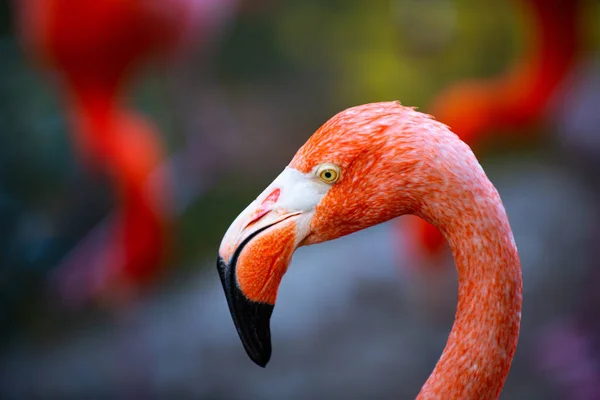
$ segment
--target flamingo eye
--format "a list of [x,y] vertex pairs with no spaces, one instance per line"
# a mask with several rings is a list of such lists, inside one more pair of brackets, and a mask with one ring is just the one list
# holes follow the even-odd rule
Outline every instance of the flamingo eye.
[[316,171],[316,174],[319,179],[328,184],[332,184],[338,181],[340,177],[340,168],[336,165],[328,163],[319,166]]

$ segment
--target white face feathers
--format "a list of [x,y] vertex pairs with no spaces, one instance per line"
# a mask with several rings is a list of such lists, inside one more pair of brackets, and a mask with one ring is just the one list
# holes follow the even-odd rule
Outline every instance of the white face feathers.
[[226,262],[232,250],[232,245],[237,245],[252,232],[266,224],[271,224],[296,215],[298,239],[304,237],[308,232],[311,220],[317,206],[327,194],[331,187],[340,177],[339,168],[333,164],[326,163],[318,166],[308,173],[303,173],[291,167],[286,167],[280,174],[258,197],[241,212],[228,229],[221,244],[220,253]]

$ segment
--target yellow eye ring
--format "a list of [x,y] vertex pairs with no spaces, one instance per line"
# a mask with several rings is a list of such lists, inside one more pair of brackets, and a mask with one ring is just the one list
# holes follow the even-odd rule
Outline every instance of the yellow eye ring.
[[340,177],[340,170],[338,166],[330,163],[326,163],[318,167],[316,173],[317,177],[323,182],[328,184],[332,184],[338,181]]

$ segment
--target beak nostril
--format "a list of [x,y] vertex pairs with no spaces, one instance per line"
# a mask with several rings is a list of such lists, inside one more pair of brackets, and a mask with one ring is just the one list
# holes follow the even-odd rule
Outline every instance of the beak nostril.
[[244,226],[244,229],[247,229],[258,221],[269,212],[269,209],[267,209],[261,206],[261,207],[254,212],[251,216],[248,223]]
[[271,211],[273,206],[279,198],[280,194],[280,190],[281,189],[277,188],[267,196],[256,210],[251,214],[249,218],[249,222],[244,226],[244,229],[248,228],[259,220],[270,211]]

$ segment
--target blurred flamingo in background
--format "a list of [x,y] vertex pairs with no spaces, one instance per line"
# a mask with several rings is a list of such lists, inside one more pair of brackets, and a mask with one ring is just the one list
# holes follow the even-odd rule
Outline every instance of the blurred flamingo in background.
[[168,253],[172,215],[172,187],[169,176],[170,165],[166,162],[159,133],[150,121],[128,108],[124,102],[127,86],[147,63],[163,59],[176,60],[181,58],[195,46],[205,46],[233,13],[238,1],[190,0],[79,1],[61,0],[27,0],[17,2],[20,34],[26,48],[38,62],[51,71],[59,83],[79,157],[93,171],[108,174],[118,195],[119,210],[112,218],[92,231],[57,270],[55,275],[61,296],[76,303],[110,292],[113,298],[126,298],[157,276]]
[[[542,119],[579,58],[583,43],[580,25],[584,0],[519,0],[515,5],[519,7],[527,18],[527,31],[531,44],[522,57],[503,74],[494,78],[481,80],[471,79],[456,84],[443,91],[435,98],[429,112],[439,120],[446,124],[476,151],[495,136],[503,135],[514,140],[530,139],[532,126]],[[434,271],[445,266],[442,260],[446,247],[444,238],[435,227],[418,218],[400,220],[402,234],[411,242],[411,248],[420,262],[414,264],[422,266],[422,271],[429,270]],[[408,233],[403,230],[407,225]]]
[[26,48],[38,62],[51,71],[59,83],[79,158],[93,171],[108,174],[118,195],[119,210],[117,217],[110,221],[104,244],[91,254],[86,254],[87,260],[77,259],[68,274],[76,274],[70,288],[94,297],[111,289],[113,294],[125,295],[140,283],[148,283],[157,273],[168,249],[170,219],[169,215],[170,199],[168,172],[153,173],[165,158],[157,129],[145,118],[128,109],[124,103],[125,91],[133,76],[149,59],[167,55],[182,45],[194,22],[190,9],[193,3],[188,1],[114,1],[27,0],[17,2],[20,19],[20,33]]
[[[83,240],[57,269],[52,280],[62,298],[72,305],[81,305],[90,300],[100,300],[103,305],[129,305],[138,292],[158,277],[168,256],[171,233],[173,198],[169,164],[166,159],[158,130],[148,119],[131,110],[125,103],[127,87],[148,62],[164,59],[173,60],[197,43],[197,36],[209,41],[209,33],[223,22],[216,14],[229,14],[235,1],[185,0],[103,0],[28,0],[17,2],[21,40],[30,54],[51,73],[58,82],[69,120],[76,152],[90,170],[108,175],[117,195],[118,211]],[[148,350],[139,338],[129,306],[120,308],[118,316],[127,327],[128,332],[118,344],[131,362],[147,365]],[[145,396],[148,388],[138,383],[148,371],[144,368],[131,368],[130,362],[123,362],[122,376],[126,377],[126,396]]]

